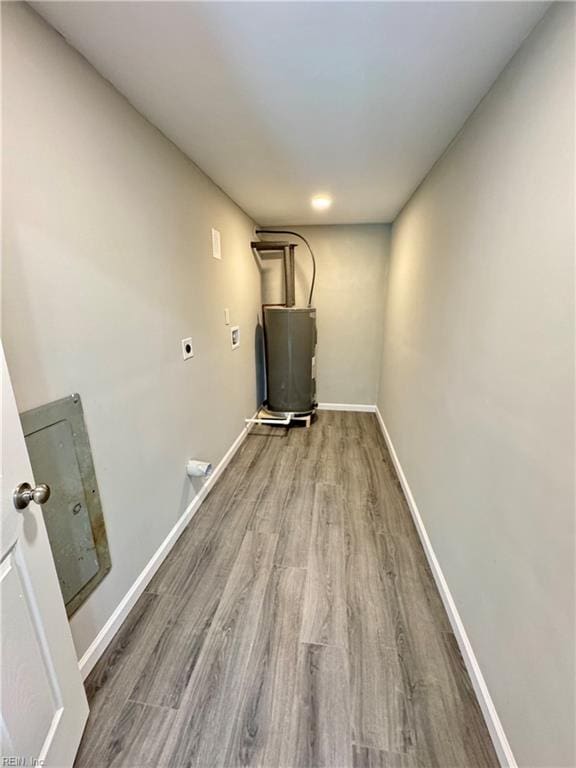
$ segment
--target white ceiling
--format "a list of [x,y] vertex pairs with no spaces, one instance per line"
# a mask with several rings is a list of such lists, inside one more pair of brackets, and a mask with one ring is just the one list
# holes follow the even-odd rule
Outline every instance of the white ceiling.
[[[33,7],[58,30],[155,125],[159,128],[260,224],[346,223],[391,221],[546,9],[549,3],[520,2],[34,2]],[[311,211],[309,198],[320,191],[332,194],[335,203],[328,212]]]

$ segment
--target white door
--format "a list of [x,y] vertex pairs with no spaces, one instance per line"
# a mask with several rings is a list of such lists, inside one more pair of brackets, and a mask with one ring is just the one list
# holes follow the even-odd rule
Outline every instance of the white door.
[[[88,706],[80,674],[76,655],[40,506],[33,502],[19,512],[14,506],[13,491],[20,484],[27,481],[34,489],[34,480],[3,351],[0,349],[2,364],[1,394],[2,398],[1,422],[2,440],[1,450],[0,539],[0,735],[1,741],[0,766],[26,766],[41,765],[62,768],[72,765],[88,714]],[[40,482],[50,484],[50,478],[34,478]]]

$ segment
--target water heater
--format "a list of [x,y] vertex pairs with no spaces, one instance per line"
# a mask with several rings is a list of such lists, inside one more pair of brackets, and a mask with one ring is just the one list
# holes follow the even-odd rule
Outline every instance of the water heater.
[[267,406],[269,410],[276,412],[309,413],[315,408],[315,389],[316,309],[309,307],[303,308],[275,306],[264,306],[264,322],[266,360]]

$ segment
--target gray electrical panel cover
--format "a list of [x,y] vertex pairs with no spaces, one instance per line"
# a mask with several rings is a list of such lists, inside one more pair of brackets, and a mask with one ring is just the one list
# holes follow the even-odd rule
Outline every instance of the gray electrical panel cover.
[[85,425],[81,400],[78,393],[20,414],[35,481],[49,483],[52,496],[41,506],[68,616],[73,614],[109,571],[111,564],[102,510],[88,436]]

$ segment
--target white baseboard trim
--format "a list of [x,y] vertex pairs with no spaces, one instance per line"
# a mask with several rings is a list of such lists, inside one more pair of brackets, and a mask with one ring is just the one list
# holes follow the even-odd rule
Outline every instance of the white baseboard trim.
[[334,403],[318,403],[317,410],[338,411],[370,412],[376,412],[376,405],[366,404],[356,404]]
[[376,406],[375,412],[405,496],[418,533],[458,644],[501,765],[504,768],[518,768],[516,761],[491,697],[463,623],[431,543],[421,516],[380,411]]
[[215,468],[212,474],[178,520],[142,571],[79,661],[79,666],[82,678],[86,678],[111,641],[132,608],[174,545],[186,526],[192,518],[226,467],[245,439],[252,426],[248,425],[242,431]]

